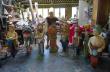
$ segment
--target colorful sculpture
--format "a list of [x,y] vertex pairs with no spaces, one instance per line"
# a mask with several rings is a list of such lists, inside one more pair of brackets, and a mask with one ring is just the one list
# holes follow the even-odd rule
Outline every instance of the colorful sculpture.
[[69,31],[69,25],[67,24],[63,24],[62,27],[62,33],[61,31],[62,34],[61,41],[63,49],[64,54],[67,53],[68,49],[68,43]]
[[50,43],[50,52],[54,53],[58,51],[57,50],[56,40],[57,36],[56,38],[57,33],[56,26],[55,25],[51,25],[50,27],[49,25],[48,32],[48,36]]
[[12,57],[16,57],[15,56],[17,52],[16,47],[17,49],[18,43],[18,37],[17,33],[16,33],[13,25],[10,25],[9,28],[9,30],[6,35],[7,42],[8,48],[9,46],[9,50],[11,53]]
[[87,44],[88,44],[89,38],[89,34],[91,34],[93,32],[90,24],[85,24],[83,27],[84,31],[84,35],[85,35],[83,43],[84,49],[83,47],[83,51],[84,57],[87,57],[89,53],[89,48]]
[[44,25],[42,24],[38,24],[37,27],[36,35],[36,39],[38,42],[38,49],[39,47],[38,52],[41,57],[42,56],[44,55],[44,32],[45,34],[44,29]]
[[104,38],[100,36],[101,31],[101,27],[98,25],[96,25],[94,30],[93,31],[94,36],[90,38],[88,44],[89,48],[89,52],[91,56],[90,58],[92,66],[95,67],[97,65],[98,61],[98,57],[97,56],[102,52],[105,47],[105,42]]

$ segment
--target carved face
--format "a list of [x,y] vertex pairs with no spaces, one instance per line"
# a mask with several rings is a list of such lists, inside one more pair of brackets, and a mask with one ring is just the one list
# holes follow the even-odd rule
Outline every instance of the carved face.
[[9,30],[10,32],[15,30],[14,26],[9,26]]
[[94,28],[93,33],[93,35],[97,36],[98,35],[101,33],[97,32]]
[[43,27],[44,26],[40,25],[38,27],[38,32],[41,32],[39,33],[43,32]]

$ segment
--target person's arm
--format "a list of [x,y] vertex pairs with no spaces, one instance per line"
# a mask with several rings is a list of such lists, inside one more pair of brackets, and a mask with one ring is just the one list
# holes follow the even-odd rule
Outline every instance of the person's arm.
[[15,31],[15,35],[14,39],[18,39],[18,35]]
[[91,37],[88,42],[89,52],[91,54],[92,54],[91,45]]
[[43,32],[47,33],[48,29],[48,19],[47,17],[44,21],[44,26],[43,27],[45,31]]

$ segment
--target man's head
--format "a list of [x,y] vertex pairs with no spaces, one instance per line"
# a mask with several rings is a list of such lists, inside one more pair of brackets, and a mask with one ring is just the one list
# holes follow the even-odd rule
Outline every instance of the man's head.
[[49,12],[49,15],[50,17],[54,17],[54,13],[53,12]]
[[40,18],[43,18],[41,17],[43,16],[39,15]]

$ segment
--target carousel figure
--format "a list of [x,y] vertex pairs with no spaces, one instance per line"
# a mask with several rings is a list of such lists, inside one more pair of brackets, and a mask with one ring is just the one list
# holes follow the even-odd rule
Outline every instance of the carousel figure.
[[101,27],[98,25],[96,25],[94,31],[93,29],[93,34],[94,36],[90,38],[88,43],[90,56],[90,61],[92,66],[95,67],[97,66],[98,62],[99,61],[98,56],[101,55],[101,54],[105,47],[105,41],[103,37],[101,36],[100,35],[101,31]]
[[49,25],[48,32],[48,38],[50,42],[50,52],[53,53],[57,52],[57,46],[56,42],[57,34],[56,26],[55,25],[51,25],[50,27]]

